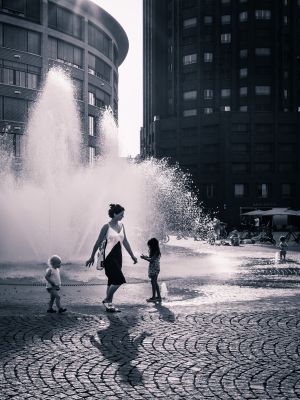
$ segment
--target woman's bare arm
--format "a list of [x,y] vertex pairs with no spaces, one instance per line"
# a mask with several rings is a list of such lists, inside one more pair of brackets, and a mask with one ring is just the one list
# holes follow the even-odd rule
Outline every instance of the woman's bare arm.
[[101,230],[93,248],[91,256],[89,260],[87,260],[86,265],[86,266],[90,267],[91,264],[92,266],[94,262],[94,258],[97,251],[106,237],[107,232],[108,228],[108,224],[105,224],[101,229]]
[[134,262],[134,264],[137,263],[137,259],[134,255],[132,251],[131,247],[127,239],[127,238],[126,234],[125,229],[123,224],[124,236],[123,244],[125,248],[131,257]]

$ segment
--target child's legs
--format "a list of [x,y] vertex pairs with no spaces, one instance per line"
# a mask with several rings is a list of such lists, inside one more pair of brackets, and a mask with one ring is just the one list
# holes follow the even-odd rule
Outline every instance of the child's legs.
[[158,276],[157,275],[153,275],[152,277],[151,275],[151,279],[152,291],[153,297],[160,297],[160,293],[159,286],[157,280]]
[[53,289],[49,289],[48,291],[50,296],[49,307],[49,309],[52,309],[55,298],[55,296],[53,294]]
[[55,300],[56,306],[59,309],[63,308],[61,306],[60,299],[60,295],[59,295],[57,290],[53,288],[51,292],[51,293]]

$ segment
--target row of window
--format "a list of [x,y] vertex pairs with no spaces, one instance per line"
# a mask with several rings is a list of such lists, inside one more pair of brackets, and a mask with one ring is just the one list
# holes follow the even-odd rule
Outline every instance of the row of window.
[[94,86],[90,85],[89,84],[88,100],[88,104],[95,106],[100,108],[105,106],[109,106],[110,104],[111,99],[109,94],[108,94],[102,90]]
[[[271,10],[255,10],[255,19],[258,20],[271,20]],[[190,17],[192,18],[187,18],[183,20],[183,28],[186,29],[192,28],[197,26],[198,25],[198,21],[197,17]],[[231,15],[229,14],[227,15],[222,15],[221,18],[221,23],[222,25],[226,25],[231,24]],[[239,13],[239,18],[240,22],[247,22],[248,20],[248,11],[244,11]],[[207,15],[203,17],[203,21],[204,25],[212,25],[213,23],[213,16],[209,15]]]
[[18,16],[23,17],[29,20],[39,23],[40,21],[40,0],[0,0],[0,11]]
[[[271,184],[265,183],[261,183],[256,185],[256,197],[258,198],[265,199],[270,198],[272,194],[271,190],[272,190]],[[236,183],[233,187],[233,194],[235,198],[244,198],[249,197],[250,193],[248,184],[244,183]],[[282,183],[280,186],[280,194],[282,198],[291,198],[295,193],[295,185],[291,183]],[[217,185],[212,183],[210,183],[205,185],[205,193],[207,198],[213,198],[217,195],[216,191]]]
[[[255,86],[255,94],[259,96],[264,95],[270,95],[271,93],[271,86],[267,86],[263,85],[265,86]],[[187,91],[183,91],[183,100],[188,101],[197,99],[198,94],[197,90],[191,90]],[[210,100],[214,98],[214,90],[212,89],[204,89],[203,94],[203,98],[206,100]],[[227,88],[225,89],[221,89],[220,93],[222,98],[229,98],[231,95],[231,89]],[[247,96],[248,92],[248,87],[240,87],[239,92],[241,96]]]
[[[183,65],[185,65],[196,64],[198,61],[198,57],[197,53],[191,53],[193,54],[188,54],[183,56]],[[270,56],[271,54],[271,49],[269,48],[255,48],[255,55],[258,56]],[[213,62],[214,56],[215,55],[211,52],[204,52],[203,55],[203,60],[205,63],[209,63]],[[248,54],[248,49],[241,49],[239,53],[241,59],[247,58]],[[222,40],[224,44],[227,40],[227,42],[231,40],[231,35],[230,34],[223,34],[226,35],[230,35],[230,36],[224,36]]]
[[2,120],[24,122],[27,120],[30,109],[33,102],[28,100],[0,96],[0,120]]
[[39,55],[41,54],[41,38],[40,33],[29,30],[24,29],[10,25],[6,24],[0,23],[0,46],[14,49]]
[[41,68],[25,64],[13,62],[5,60],[0,60],[0,83],[33,89],[38,89],[40,81]]

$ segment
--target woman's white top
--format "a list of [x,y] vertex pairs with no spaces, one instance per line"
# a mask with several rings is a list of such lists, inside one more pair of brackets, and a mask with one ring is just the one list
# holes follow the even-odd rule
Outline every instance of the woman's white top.
[[109,256],[108,255],[117,243],[119,242],[122,244],[124,240],[125,236],[124,232],[124,228],[123,224],[118,224],[119,232],[118,232],[111,227],[109,223],[108,224],[108,228],[107,232],[106,237],[107,242],[105,250],[105,257]]
[[[49,270],[50,272],[50,278],[52,282],[54,282],[55,285],[60,287],[61,285],[61,281],[59,268],[57,268],[49,267],[46,271],[47,274]],[[47,280],[46,287],[47,288],[52,288],[52,286]]]

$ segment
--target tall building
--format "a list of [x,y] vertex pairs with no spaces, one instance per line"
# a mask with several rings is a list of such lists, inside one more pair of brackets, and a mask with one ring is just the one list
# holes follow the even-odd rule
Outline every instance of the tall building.
[[199,189],[200,197],[208,208],[219,210],[221,218],[233,224],[239,222],[241,213],[259,208],[286,207],[300,209],[300,0],[295,0],[144,0],[144,120],[141,132],[141,156],[169,157],[191,172]]
[[71,75],[76,87],[76,94],[84,132],[83,139],[83,160],[92,162],[99,151],[96,138],[96,126],[100,107],[111,106],[117,118],[118,110],[118,68],[125,58],[128,50],[128,40],[125,32],[118,22],[105,11],[90,0],[0,0],[0,144],[10,152],[14,154],[16,165],[22,161],[22,140],[30,106],[34,102],[42,84],[43,79],[51,67],[57,65],[67,69]]

